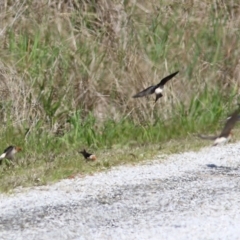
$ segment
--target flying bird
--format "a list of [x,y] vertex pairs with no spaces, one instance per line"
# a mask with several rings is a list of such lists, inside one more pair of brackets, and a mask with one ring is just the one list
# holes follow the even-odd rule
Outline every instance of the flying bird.
[[2,164],[2,160],[5,158],[11,160],[12,160],[14,159],[14,155],[18,152],[23,150],[19,147],[15,146],[10,146],[8,147],[7,147],[1,155],[0,158],[0,165]]
[[164,95],[162,95],[163,89],[165,84],[177,74],[178,74],[179,71],[176,72],[164,78],[156,85],[151,86],[147,88],[133,96],[133,98],[136,98],[145,96],[155,93],[156,95],[156,97],[155,102]]
[[205,139],[214,140],[214,142],[213,146],[220,145],[222,145],[228,142],[231,138],[233,134],[232,135],[232,130],[236,123],[239,119],[239,109],[237,109],[227,120],[223,129],[220,135],[218,136],[210,136],[198,135],[200,138]]
[[86,152],[85,148],[84,150],[79,152],[80,153],[83,155],[87,162],[88,161],[95,161],[96,160],[96,156],[93,154]]

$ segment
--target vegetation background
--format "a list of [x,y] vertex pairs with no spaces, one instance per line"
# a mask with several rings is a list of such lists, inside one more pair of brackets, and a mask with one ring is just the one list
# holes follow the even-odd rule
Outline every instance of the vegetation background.
[[[196,140],[193,134],[200,131],[211,132],[218,130],[226,116],[234,110],[239,102],[240,57],[240,3],[236,0],[227,1],[165,0],[48,0],[0,1],[0,120],[1,124],[0,135],[1,152],[9,145],[20,145],[25,150],[17,156],[17,162],[13,167],[3,164],[0,168],[1,190],[5,191],[18,186],[38,185],[79,174],[92,173],[120,163],[132,163],[154,155],[161,149],[167,153],[182,150],[201,145],[202,141]],[[154,105],[154,96],[133,100],[132,95],[148,86],[157,83],[165,76],[178,70],[181,72],[167,84],[164,96]],[[97,153],[99,160],[92,165],[84,162],[78,151],[84,148]]]

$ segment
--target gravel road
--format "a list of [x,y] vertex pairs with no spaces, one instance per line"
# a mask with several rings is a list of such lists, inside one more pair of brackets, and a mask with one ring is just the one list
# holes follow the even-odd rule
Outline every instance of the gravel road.
[[124,166],[83,178],[67,179],[53,185],[23,189],[11,195],[0,194],[0,239],[22,239],[27,240],[54,239],[58,240],[69,239],[154,239],[232,239],[240,239],[240,142],[220,147],[207,147],[198,152],[189,152],[168,156],[158,155],[154,161],[146,161],[143,165],[133,166]]

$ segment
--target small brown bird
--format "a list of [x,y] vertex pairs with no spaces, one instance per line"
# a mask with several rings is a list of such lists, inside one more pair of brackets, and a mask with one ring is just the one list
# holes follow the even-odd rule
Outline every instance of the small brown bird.
[[231,139],[232,135],[233,135],[232,130],[236,123],[239,119],[239,109],[237,109],[228,119],[220,135],[218,136],[207,136],[201,135],[199,134],[198,136],[203,139],[215,140],[213,146],[220,145],[222,145],[226,143]]
[[84,150],[79,152],[80,153],[83,155],[87,162],[88,161],[95,161],[96,160],[96,156],[93,154],[86,152],[85,148]]
[[18,152],[23,150],[19,147],[15,146],[10,146],[6,148],[3,153],[0,157],[0,164],[2,164],[2,160],[5,158],[11,160],[15,159],[14,158],[14,155]]
[[156,97],[155,102],[164,95],[162,95],[163,89],[165,84],[177,74],[178,74],[179,71],[176,72],[164,78],[156,85],[151,86],[147,88],[133,96],[133,98],[136,98],[141,97],[155,93],[156,95]]

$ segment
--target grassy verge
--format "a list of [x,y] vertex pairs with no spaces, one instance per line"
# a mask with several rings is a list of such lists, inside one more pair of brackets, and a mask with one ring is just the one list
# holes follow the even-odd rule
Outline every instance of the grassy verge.
[[[107,170],[115,166],[122,165],[135,165],[145,160],[156,159],[158,155],[165,155],[192,150],[199,150],[201,147],[211,145],[211,141],[205,141],[194,136],[194,133],[198,132],[196,125],[191,133],[181,127],[181,120],[178,125],[170,124],[167,126],[162,123],[154,125],[146,126],[129,125],[127,127],[121,122],[114,125],[111,121],[111,126],[105,127],[106,132],[104,137],[102,132],[91,135],[87,138],[81,137],[81,133],[78,134],[74,131],[65,136],[60,137],[56,137],[40,134],[40,135],[32,133],[26,139],[22,139],[20,134],[10,142],[16,142],[23,146],[23,151],[18,154],[13,166],[11,165],[3,164],[0,169],[1,183],[0,191],[5,192],[20,186],[26,187],[43,185],[55,182],[61,179],[79,177],[98,172]],[[97,162],[85,162],[83,156],[79,154],[79,150],[85,148],[97,155]],[[224,120],[220,124],[216,124],[214,129],[210,123],[208,128],[202,128],[202,130],[209,134],[216,134],[221,130]],[[239,131],[235,130],[235,140],[240,136]],[[170,129],[164,132],[165,127]],[[88,135],[85,132],[84,136]]]
[[[238,102],[240,73],[239,58],[239,47],[240,6],[238,1],[213,3],[207,0],[196,3],[192,1],[138,1],[134,3],[130,1],[42,1],[17,1],[0,6],[1,49],[0,72],[0,119],[1,125],[0,136],[1,152],[9,145],[19,145],[25,150],[17,156],[18,165],[8,168],[4,163],[0,168],[1,191],[6,191],[15,187],[44,184],[77,174],[87,174],[102,170],[122,163],[134,163],[153,156],[160,151],[169,153],[198,147],[202,145],[194,140],[193,134],[201,131],[214,132],[222,126],[221,121],[236,108]],[[154,96],[132,100],[132,95],[148,86],[158,82],[165,76],[177,70],[181,72],[165,86],[164,96],[154,105]],[[90,149],[99,156],[99,161],[90,166],[84,162],[78,151],[84,148]]]
[[5,192],[20,186],[24,187],[31,186],[36,186],[43,185],[55,182],[61,179],[78,177],[82,177],[89,174],[93,174],[100,171],[104,171],[119,165],[133,165],[138,164],[144,160],[149,159],[154,159],[157,155],[174,153],[192,149],[197,150],[206,143],[200,141],[195,138],[190,138],[186,139],[181,139],[181,144],[177,140],[173,140],[159,144],[142,145],[131,147],[124,147],[120,148],[118,147],[110,149],[101,149],[94,151],[98,158],[96,162],[85,162],[82,156],[80,156],[76,150],[72,152],[57,154],[52,154],[36,155],[29,153],[27,154],[23,153],[19,154],[17,163],[13,166],[8,167],[4,165],[0,170],[2,184],[0,190]]

